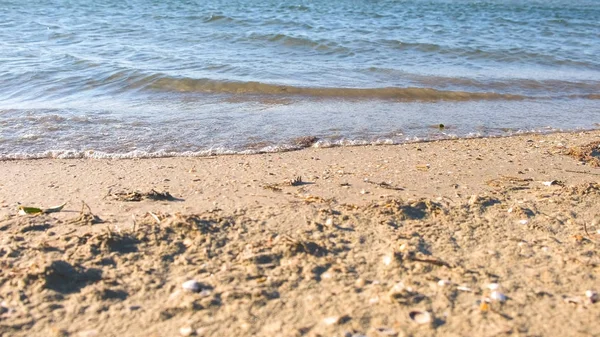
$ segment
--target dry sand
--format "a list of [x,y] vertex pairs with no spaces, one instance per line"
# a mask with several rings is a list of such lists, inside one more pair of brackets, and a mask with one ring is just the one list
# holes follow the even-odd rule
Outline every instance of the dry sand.
[[[586,291],[600,291],[600,168],[600,131],[445,141],[401,145],[315,149],[262,155],[130,160],[32,160],[0,162],[0,336],[364,336],[600,336],[600,305],[586,296]],[[66,207],[59,213],[18,216],[18,205],[48,207],[66,203]],[[196,291],[185,291],[181,285],[195,279]]]

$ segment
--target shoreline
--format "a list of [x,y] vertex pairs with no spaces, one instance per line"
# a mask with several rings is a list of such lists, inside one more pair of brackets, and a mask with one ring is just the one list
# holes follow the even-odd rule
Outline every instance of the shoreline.
[[[592,127],[571,130],[529,131],[517,131],[511,134],[501,135],[469,135],[459,136],[451,134],[441,138],[407,139],[398,142],[391,139],[379,139],[370,141],[364,140],[343,140],[339,143],[327,141],[323,143],[321,139],[315,136],[305,136],[292,139],[293,144],[267,146],[268,150],[261,149],[257,150],[250,149],[237,151],[231,150],[208,149],[197,151],[171,152],[164,151],[148,152],[135,150],[125,153],[106,153],[102,151],[90,150],[48,150],[41,153],[25,154],[20,153],[0,155],[0,162],[8,161],[37,160],[51,159],[56,160],[90,159],[105,160],[124,160],[172,158],[206,158],[222,156],[240,156],[273,154],[300,151],[307,149],[351,148],[356,147],[387,146],[394,146],[424,143],[472,139],[505,138],[534,135],[569,134],[600,131],[599,127]],[[436,125],[430,125],[431,130],[438,129]]]
[[[597,276],[600,266],[600,168],[591,166],[599,154],[592,152],[587,164],[565,153],[600,141],[600,130],[474,138],[463,138],[391,145],[314,148],[264,154],[100,160],[76,159],[0,160],[0,264],[0,336],[145,336],[210,335],[307,336],[356,334],[370,336],[497,335],[510,334],[579,336],[599,334],[600,304],[586,297],[586,291],[599,292]],[[16,216],[19,205],[47,208],[68,202],[58,213]],[[199,292],[183,290],[183,282],[197,280]]]

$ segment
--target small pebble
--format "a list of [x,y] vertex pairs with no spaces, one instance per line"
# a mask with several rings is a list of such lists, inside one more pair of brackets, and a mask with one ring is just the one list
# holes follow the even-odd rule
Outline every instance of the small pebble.
[[196,293],[201,291],[201,287],[200,283],[194,280],[188,280],[182,284],[182,288],[187,291],[192,292],[196,292]]
[[365,286],[366,282],[363,278],[359,278],[355,281],[355,285],[357,288],[361,288]]

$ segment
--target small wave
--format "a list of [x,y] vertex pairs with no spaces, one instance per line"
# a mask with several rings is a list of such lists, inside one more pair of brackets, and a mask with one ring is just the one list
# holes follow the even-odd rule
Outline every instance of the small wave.
[[519,100],[528,98],[527,96],[489,92],[444,91],[431,88],[421,88],[413,87],[403,88],[399,87],[365,88],[305,87],[278,85],[256,82],[219,81],[207,79],[175,78],[163,77],[152,82],[149,88],[154,90],[165,91],[234,94],[261,95],[292,96],[302,96],[324,98],[373,99],[386,99],[402,101],[424,101],[428,102],[441,101],[501,100]]
[[[307,148],[323,148],[394,145],[412,143],[419,143],[444,140],[476,138],[494,138],[528,134],[547,134],[557,132],[564,132],[565,130],[550,128],[543,128],[539,129],[502,129],[502,131],[491,134],[476,132],[460,135],[449,133],[440,133],[435,135],[421,136],[406,136],[402,138],[395,138],[379,137],[372,139],[351,139],[347,138],[333,139],[319,139],[311,136],[295,138],[285,143],[260,146],[251,148],[235,149],[224,147],[216,147],[195,151],[178,151],[159,150],[153,152],[138,150],[122,153],[118,153],[90,150],[50,150],[37,153],[15,152],[17,153],[0,154],[0,161],[48,159],[136,159],[182,157],[186,158],[197,157],[205,157],[231,155],[250,155],[268,153],[277,153],[301,150]],[[576,129],[579,131],[594,130],[598,129]]]
[[233,22],[236,20],[228,16],[215,14],[213,14],[209,15],[209,16],[202,18],[204,23],[212,23],[221,22],[228,23]]

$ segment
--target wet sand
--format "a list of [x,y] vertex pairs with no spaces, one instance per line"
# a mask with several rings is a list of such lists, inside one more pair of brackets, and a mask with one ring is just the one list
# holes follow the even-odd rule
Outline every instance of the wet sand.
[[[600,290],[600,148],[600,131],[478,139],[465,139],[400,145],[314,149],[292,152],[255,155],[127,160],[32,160],[0,162],[0,336],[413,336],[505,336],[600,336],[600,304],[588,296]],[[68,203],[57,213],[18,215],[19,205],[46,208]]]

